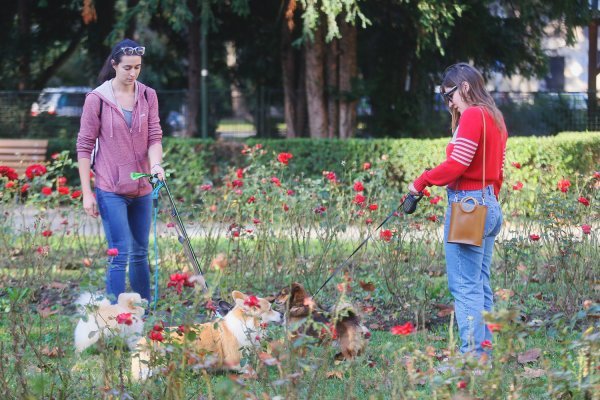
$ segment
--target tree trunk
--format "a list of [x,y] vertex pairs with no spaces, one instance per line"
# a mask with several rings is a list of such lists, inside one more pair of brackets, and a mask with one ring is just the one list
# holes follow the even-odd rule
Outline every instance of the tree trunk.
[[[125,31],[125,37],[128,38],[135,40],[134,37],[136,31],[137,23],[137,19],[135,14],[133,15],[132,15],[128,22],[127,27]],[[139,0],[127,0],[127,9],[129,10],[137,6],[139,2]]]
[[295,65],[296,65],[297,74],[295,92],[296,103],[295,106],[295,130],[297,137],[308,137],[307,122],[308,117],[307,112],[307,95],[305,82],[306,78],[305,56],[305,52],[301,49],[299,57],[297,57]]
[[357,101],[356,96],[353,92],[352,84],[357,75],[357,32],[356,27],[342,20],[340,26],[340,31],[342,36],[340,40],[340,56],[339,63],[340,67],[339,78],[339,89],[340,93],[339,110],[339,138],[349,138],[353,136],[357,123],[357,113],[356,109]]
[[197,0],[189,0],[188,5],[189,9],[193,12],[193,16],[188,25],[188,77],[187,100],[186,118],[187,128],[185,132],[185,137],[193,137],[198,136],[198,123],[199,101],[200,79],[200,13]]
[[328,127],[324,85],[324,50],[325,46],[322,23],[315,30],[313,39],[307,39],[305,43],[306,89],[310,138],[322,138],[326,137]]
[[31,29],[31,12],[32,6],[30,0],[19,0],[18,5],[18,25],[20,54],[17,59],[18,79],[18,90],[26,90],[30,88],[31,70],[30,71],[31,53],[31,41],[30,37]]
[[326,76],[328,125],[327,138],[335,138],[339,136],[339,110],[340,106],[339,99],[339,70],[340,66],[339,61],[339,39],[334,39],[327,45],[326,60]]
[[[588,56],[588,121],[587,128],[590,130],[597,130],[596,122],[597,100],[597,93],[596,80],[598,73],[598,62],[597,58],[598,44],[598,20],[595,16],[589,21],[588,39],[589,43]],[[598,1],[594,0],[592,3],[592,9],[596,10]]]
[[280,48],[283,87],[284,95],[284,115],[286,127],[286,137],[291,138],[295,138],[301,133],[296,130],[297,126],[296,113],[297,98],[296,93],[296,62],[295,51],[292,46],[292,33],[286,20],[282,18],[281,29],[281,50]]

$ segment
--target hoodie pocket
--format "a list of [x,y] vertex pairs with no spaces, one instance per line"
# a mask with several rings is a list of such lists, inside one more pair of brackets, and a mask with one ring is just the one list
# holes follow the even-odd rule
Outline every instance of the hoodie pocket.
[[115,184],[115,193],[117,194],[129,196],[135,196],[139,194],[140,181],[131,179],[131,173],[141,171],[138,160],[124,164],[118,165],[118,178]]

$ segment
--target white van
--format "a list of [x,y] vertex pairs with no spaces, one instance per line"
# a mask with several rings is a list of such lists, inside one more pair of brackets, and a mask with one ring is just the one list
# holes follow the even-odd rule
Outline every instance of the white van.
[[47,88],[43,89],[38,98],[31,106],[31,116],[35,117],[42,114],[70,117],[78,117],[81,115],[83,106],[85,99],[85,95],[93,89],[89,87],[57,87],[53,88]]

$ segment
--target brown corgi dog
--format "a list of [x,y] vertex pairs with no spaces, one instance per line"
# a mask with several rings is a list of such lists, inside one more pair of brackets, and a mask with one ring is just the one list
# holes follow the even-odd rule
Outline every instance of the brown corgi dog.
[[[254,296],[249,296],[238,291],[232,291],[232,297],[235,303],[233,308],[222,319],[202,324],[192,325],[183,332],[175,328],[164,328],[165,334],[164,340],[168,343],[179,343],[185,347],[188,360],[195,360],[209,365],[211,369],[241,370],[242,349],[257,344],[261,337],[262,324],[281,321],[281,314],[271,309],[271,305],[266,299]],[[143,338],[138,342],[136,354],[132,356],[132,378],[136,380],[148,378],[151,374],[149,363],[152,351],[164,352],[164,345],[157,341],[150,342],[147,338]],[[188,331],[192,332],[196,335],[189,335]],[[194,338],[188,341],[190,336]]]
[[[320,343],[324,343],[328,337],[338,341],[342,353],[335,357],[341,357],[345,359],[351,359],[362,354],[366,346],[370,334],[367,328],[363,326],[359,316],[350,304],[340,304],[336,306],[330,316],[320,307],[316,303],[301,284],[294,282],[288,287],[283,288],[275,298],[275,304],[285,305],[284,322],[295,329],[293,335],[303,334],[318,338]],[[313,323],[305,324],[309,318]]]

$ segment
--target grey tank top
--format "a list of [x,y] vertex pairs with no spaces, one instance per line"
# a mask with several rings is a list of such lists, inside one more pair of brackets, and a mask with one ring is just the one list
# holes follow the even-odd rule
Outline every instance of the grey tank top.
[[131,129],[132,121],[132,111],[129,111],[122,108],[122,111],[126,121],[128,127]]

